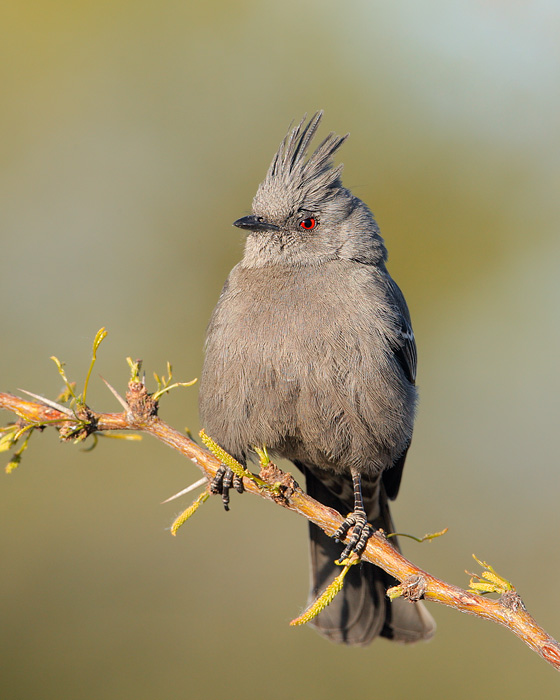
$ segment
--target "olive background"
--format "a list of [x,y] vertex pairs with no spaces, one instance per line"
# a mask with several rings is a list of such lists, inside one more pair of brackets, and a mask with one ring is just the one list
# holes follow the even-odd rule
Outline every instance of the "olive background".
[[[63,387],[50,355],[61,358],[71,379],[83,382],[96,330],[108,328],[88,394],[95,410],[119,411],[98,373],[124,394],[128,375],[125,357],[143,358],[150,388],[169,360],[179,381],[200,375],[205,327],[226,275],[242,254],[244,236],[231,222],[250,211],[252,196],[290,122],[321,108],[326,112],[320,132],[352,133],[336,160],[345,164],[343,182],[373,209],[389,249],[389,269],[408,298],[418,342],[421,404],[400,496],[393,509],[398,530],[419,535],[449,527],[448,535],[428,544],[402,542],[407,556],[442,579],[466,586],[474,552],[515,584],[531,613],[554,636],[560,636],[558,536],[559,300],[560,7],[553,1],[392,2],[230,1],[7,1],[0,11],[0,243],[0,391],[25,389],[54,398]],[[281,698],[404,697],[448,699],[558,697],[556,673],[506,629],[430,604],[439,629],[432,642],[404,648],[379,639],[366,649],[336,647],[308,629],[287,626],[306,604],[308,581],[306,522],[253,496],[233,496],[231,513],[211,498],[173,539],[168,526],[193,496],[162,506],[160,501],[199,478],[198,468],[147,436],[140,443],[103,440],[89,453],[48,432],[34,436],[18,470],[0,477],[0,694],[4,700],[205,697]],[[162,401],[161,416],[173,426],[199,431],[196,387],[174,391]]]

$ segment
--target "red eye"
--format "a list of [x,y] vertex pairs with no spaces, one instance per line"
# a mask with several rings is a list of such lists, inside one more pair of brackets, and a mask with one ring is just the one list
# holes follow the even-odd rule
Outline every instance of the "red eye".
[[304,229],[306,230],[310,230],[315,228],[316,224],[317,223],[315,218],[309,218],[302,220],[299,225]]

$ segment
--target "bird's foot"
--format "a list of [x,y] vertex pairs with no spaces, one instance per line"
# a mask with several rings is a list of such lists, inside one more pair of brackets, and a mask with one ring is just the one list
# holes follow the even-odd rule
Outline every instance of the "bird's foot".
[[235,488],[238,493],[243,493],[244,489],[242,478],[234,473],[231,468],[221,465],[210,485],[210,492],[213,494],[222,494],[222,502],[226,511],[229,511],[229,492],[231,488]]
[[334,534],[334,539],[341,542],[352,527],[352,533],[349,541],[338,560],[342,562],[352,554],[361,555],[374,531],[372,526],[367,521],[367,517],[365,511],[357,510],[348,515]]

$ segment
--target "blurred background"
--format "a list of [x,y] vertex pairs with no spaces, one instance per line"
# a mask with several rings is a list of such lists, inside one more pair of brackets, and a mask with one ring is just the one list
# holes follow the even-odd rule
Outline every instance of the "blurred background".
[[[560,6],[551,0],[431,2],[313,1],[62,1],[5,1],[0,12],[1,135],[0,180],[0,391],[22,388],[54,398],[63,387],[50,355],[65,361],[69,376],[81,383],[89,364],[92,338],[102,325],[108,329],[88,395],[95,410],[119,411],[98,373],[124,393],[128,376],[126,355],[143,359],[149,382],[171,360],[178,381],[200,375],[205,327],[227,273],[242,255],[243,233],[230,224],[250,211],[252,197],[291,121],[323,107],[321,137],[331,130],[352,135],[336,161],[345,163],[343,182],[372,207],[390,251],[389,268],[408,298],[419,346],[421,403],[414,439],[394,516],[399,530],[419,535],[449,527],[448,535],[430,544],[403,543],[406,555],[442,579],[466,586],[474,552],[515,583],[531,613],[553,636],[560,636],[560,607],[557,601],[560,476],[558,466],[560,250],[558,188],[560,181]],[[200,477],[196,467],[148,437],[138,444],[104,440],[89,454],[49,433],[34,436],[17,472],[0,476],[2,595],[0,603],[0,696],[5,699],[223,697],[320,699],[345,697],[500,698],[558,697],[555,672],[512,635],[497,626],[431,604],[440,629],[431,643],[402,648],[379,639],[368,649],[338,648],[306,628],[289,628],[288,621],[303,609],[308,595],[307,524],[292,514],[251,496],[235,497],[229,514],[212,498],[173,539],[168,526],[193,497],[162,506],[159,502]],[[173,426],[198,432],[197,387],[175,391],[163,401],[161,416]]]

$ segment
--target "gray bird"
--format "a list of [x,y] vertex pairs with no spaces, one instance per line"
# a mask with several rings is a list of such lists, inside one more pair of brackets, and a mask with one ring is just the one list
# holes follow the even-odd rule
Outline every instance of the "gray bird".
[[[351,512],[333,540],[310,523],[312,585],[310,595],[314,599],[340,570],[333,561],[362,551],[373,529],[395,532],[387,502],[397,496],[407,451],[411,441],[416,403],[416,348],[406,301],[385,267],[387,252],[376,222],[368,207],[340,183],[341,165],[333,168],[332,157],[347,138],[329,134],[307,160],[306,152],[322,117],[320,111],[305,125],[305,118],[285,136],[253,201],[252,214],[233,223],[247,232],[244,256],[227,279],[209,325],[200,388],[200,417],[207,434],[244,465],[254,454],[255,445],[291,461],[305,474],[308,494],[344,514]],[[377,567],[365,562],[349,570],[343,591],[313,622],[320,633],[336,642],[365,646],[379,635],[406,643],[432,637],[436,625],[422,603],[412,604],[400,598],[390,603],[384,593],[396,581]],[[242,483],[224,466],[212,486],[228,507],[230,487],[242,491]],[[338,543],[351,529],[350,543],[345,547]]]

